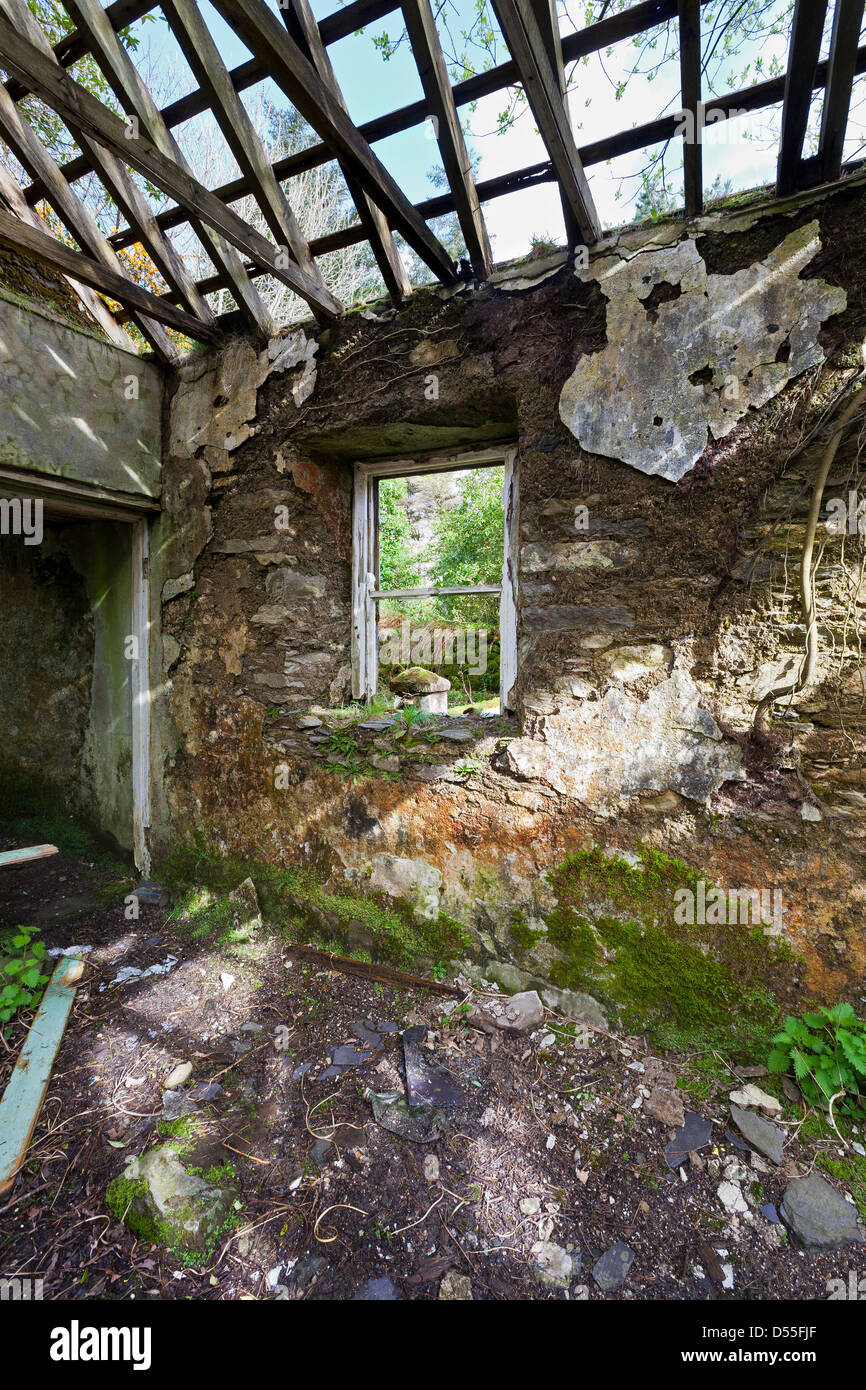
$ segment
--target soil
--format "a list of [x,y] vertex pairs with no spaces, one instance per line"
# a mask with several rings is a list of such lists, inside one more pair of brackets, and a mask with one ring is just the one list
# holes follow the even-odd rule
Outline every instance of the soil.
[[[728,1094],[739,1082],[722,1060],[668,1055],[656,1064],[644,1040],[583,1029],[551,1013],[532,1034],[491,1036],[467,1025],[462,1007],[438,993],[357,978],[295,958],[278,933],[257,926],[230,945],[215,946],[180,933],[165,908],[142,907],[137,921],[125,921],[123,906],[103,907],[105,869],[63,853],[0,875],[0,926],[39,921],[47,946],[91,945],[87,965],[24,1167],[0,1204],[0,1273],[43,1278],[45,1299],[350,1299],[370,1296],[370,1281],[390,1280],[388,1297],[434,1300],[449,1269],[469,1278],[473,1299],[824,1300],[829,1278],[846,1278],[856,1257],[848,1250],[818,1257],[797,1251],[759,1208],[779,1203],[787,1180],[810,1170],[816,1151],[797,1138],[803,1107],[789,1106],[781,1120],[789,1135],[782,1169],[753,1170],[749,1155],[726,1138]],[[191,1162],[202,1168],[232,1162],[241,1204],[237,1227],[199,1264],[141,1242],[106,1210],[104,1191],[129,1158],[161,1142],[163,1081],[180,1060],[193,1063],[193,1082],[219,1082],[223,1094],[197,1112],[201,1124]],[[358,1020],[426,1027],[425,1056],[452,1075],[464,1102],[446,1113],[446,1132],[429,1145],[402,1139],[376,1122],[366,1092],[403,1092],[405,1075],[400,1031],[383,1032],[384,1050],[372,1063],[316,1080],[334,1047],[352,1041]],[[673,1131],[646,1115],[640,1087],[660,1065],[678,1076],[687,1104],[714,1122],[711,1143],[675,1172],[662,1154]],[[551,1240],[573,1256],[568,1290],[538,1283],[533,1244]],[[605,1294],[593,1279],[593,1265],[616,1241],[628,1244],[635,1257],[623,1286]],[[716,1194],[729,1159],[745,1165],[749,1214],[730,1218]],[[0,1085],[7,1081],[30,1020],[12,1025],[0,1055]],[[172,955],[178,961],[165,973],[112,985],[120,967],[162,964]],[[424,1178],[428,1156],[439,1159],[439,1179]]]

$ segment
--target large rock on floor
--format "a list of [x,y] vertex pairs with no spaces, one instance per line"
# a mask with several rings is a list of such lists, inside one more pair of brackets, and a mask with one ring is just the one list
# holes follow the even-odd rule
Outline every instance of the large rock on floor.
[[780,1208],[780,1213],[795,1242],[807,1250],[828,1250],[852,1242],[864,1242],[858,1223],[857,1209],[847,1201],[828,1183],[813,1171],[807,1177],[793,1180],[786,1188]]
[[594,998],[586,993],[565,989],[560,989],[549,985],[539,989],[542,999],[547,1006],[563,1014],[568,1018],[592,1027],[604,1030],[608,1028],[608,1021],[602,1005]]
[[221,1233],[227,1228],[233,1214],[237,1193],[231,1185],[221,1186],[205,1177],[186,1171],[173,1145],[164,1145],[141,1156],[131,1157],[122,1176],[110,1183],[106,1196],[108,1207],[118,1219],[124,1220],[133,1232],[151,1243],[161,1245],[177,1253],[209,1254]]
[[536,991],[532,990],[509,996],[486,1000],[472,1015],[470,1021],[486,1031],[495,1028],[511,1033],[526,1033],[537,1027],[543,1022],[544,1006]]

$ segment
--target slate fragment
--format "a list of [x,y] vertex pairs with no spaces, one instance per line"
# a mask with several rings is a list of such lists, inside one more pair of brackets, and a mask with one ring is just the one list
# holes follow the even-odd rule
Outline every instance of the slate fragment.
[[380,1033],[369,1020],[356,1020],[349,1025],[349,1031],[373,1052],[380,1052],[384,1046]]
[[372,1093],[370,1097],[374,1118],[382,1127],[399,1136],[420,1143],[431,1143],[441,1137],[448,1128],[447,1117],[441,1112],[429,1106],[411,1108],[402,1097]]
[[429,1063],[420,1046],[427,1032],[424,1024],[403,1031],[403,1041],[408,1104],[412,1108],[423,1106],[451,1108],[463,1105],[464,1098],[448,1072]]
[[358,1049],[348,1043],[334,1048],[332,1054],[332,1065],[342,1067],[353,1067],[365,1065],[374,1059],[377,1054],[369,1049]]
[[733,1120],[750,1147],[778,1166],[782,1163],[785,1134],[776,1124],[751,1111],[742,1108],[733,1102],[730,1107]]
[[630,1247],[622,1242],[617,1242],[603,1254],[593,1267],[593,1276],[599,1287],[604,1291],[612,1291],[620,1287],[627,1277],[635,1256]]
[[806,1249],[829,1250],[850,1242],[863,1243],[863,1237],[858,1224],[857,1208],[848,1202],[827,1182],[815,1170],[803,1178],[793,1180],[786,1188],[779,1212],[796,1244]]
[[385,1276],[371,1277],[354,1295],[352,1301],[395,1301],[400,1298],[400,1294],[389,1278]]
[[664,1160],[673,1171],[687,1161],[690,1153],[698,1151],[709,1143],[712,1135],[712,1123],[706,1120],[696,1112],[688,1111],[685,1115],[683,1124],[676,1130],[674,1137],[664,1148]]

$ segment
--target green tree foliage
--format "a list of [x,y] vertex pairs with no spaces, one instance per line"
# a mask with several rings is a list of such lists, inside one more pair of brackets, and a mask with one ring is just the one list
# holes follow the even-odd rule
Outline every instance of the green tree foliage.
[[400,589],[420,586],[421,582],[417,555],[413,552],[411,529],[405,505],[409,487],[405,478],[388,478],[379,480],[379,575],[381,587],[388,589]]
[[[482,468],[462,474],[459,500],[455,505],[439,512],[436,522],[434,584],[442,587],[473,584],[497,584],[501,582],[503,556],[504,516],[502,496],[503,472],[502,468]],[[449,621],[498,628],[499,595],[459,595],[442,597],[437,600],[441,615]]]

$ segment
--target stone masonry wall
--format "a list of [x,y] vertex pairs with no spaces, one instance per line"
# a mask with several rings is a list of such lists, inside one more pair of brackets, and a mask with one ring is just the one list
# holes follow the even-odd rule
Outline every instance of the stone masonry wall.
[[[165,816],[154,834],[162,850],[196,832],[213,850],[314,867],[324,880],[408,898],[420,915],[445,911],[471,932],[474,957],[514,982],[568,975],[550,926],[560,901],[548,875],[573,851],[664,852],[713,884],[780,891],[785,911],[770,929],[806,960],[793,988],[861,1000],[866,951],[864,704],[862,537],[821,528],[817,588],[822,658],[806,694],[778,703],[769,737],[753,727],[758,700],[797,669],[803,641],[795,575],[827,405],[858,368],[866,320],[866,231],[861,183],[828,196],[707,216],[689,228],[670,223],[613,238],[575,272],[556,255],[501,272],[489,287],[417,292],[398,316],[382,307],[277,339],[265,353],[237,341],[220,357],[193,358],[174,385],[154,579],[162,599],[160,781]],[[332,738],[344,726],[321,711],[349,700],[351,489],[353,460],[472,448],[497,440],[519,444],[519,701],[516,717],[472,727],[472,742],[439,740],[420,757],[396,746],[388,730],[354,730],[348,754]],[[856,436],[841,449],[826,496],[846,499],[860,485]],[[322,726],[300,724],[314,705]]]

